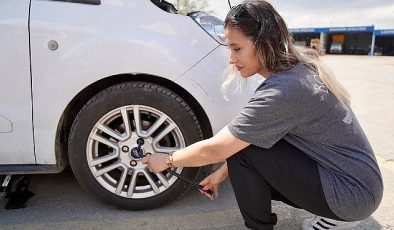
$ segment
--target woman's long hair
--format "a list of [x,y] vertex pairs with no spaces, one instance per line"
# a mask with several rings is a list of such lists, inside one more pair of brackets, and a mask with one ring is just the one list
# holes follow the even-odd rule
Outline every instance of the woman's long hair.
[[[343,106],[350,107],[350,95],[342,85],[336,80],[334,75],[324,63],[320,60],[317,52],[312,49],[297,47],[294,44],[293,37],[288,31],[286,24],[283,19],[273,7],[268,2],[261,0],[247,0],[242,3],[232,8],[226,17],[224,24],[224,28],[236,28],[243,32],[247,37],[251,38],[254,43],[256,54],[263,69],[274,73],[291,68],[295,64],[300,63],[314,70],[328,89],[340,101]],[[222,85],[222,91],[225,97],[228,85],[236,78],[236,72],[234,67],[230,67],[227,76]]]

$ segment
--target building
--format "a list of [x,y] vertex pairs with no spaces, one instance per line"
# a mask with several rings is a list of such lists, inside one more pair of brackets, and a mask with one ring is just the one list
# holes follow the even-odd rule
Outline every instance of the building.
[[380,30],[375,30],[374,26],[359,26],[355,27],[331,27],[309,28],[302,28],[288,29],[293,34],[296,45],[310,47],[312,42],[319,38],[320,47],[319,51],[322,53],[336,53],[343,54],[366,55],[381,55],[394,56],[394,29]]

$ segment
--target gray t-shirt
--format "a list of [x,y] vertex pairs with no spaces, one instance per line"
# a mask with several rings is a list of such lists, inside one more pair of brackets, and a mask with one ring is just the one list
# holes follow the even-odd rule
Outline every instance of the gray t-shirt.
[[235,119],[228,124],[228,128],[233,135],[246,142],[264,148],[269,148],[282,138],[302,151],[310,157],[316,160],[325,196],[330,209],[340,218],[351,221],[366,218],[378,207],[382,198],[383,186],[381,174],[372,149],[356,118],[351,109],[345,109],[332,93],[328,91],[320,79],[314,72],[299,63],[291,69],[275,73],[258,87],[255,93],[246,106]]

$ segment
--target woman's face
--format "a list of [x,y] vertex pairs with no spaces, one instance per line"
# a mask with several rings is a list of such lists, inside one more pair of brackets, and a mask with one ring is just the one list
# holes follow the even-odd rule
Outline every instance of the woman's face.
[[239,71],[242,77],[247,78],[257,73],[259,73],[265,77],[267,75],[263,75],[263,71],[259,63],[255,50],[253,41],[248,37],[240,30],[237,28],[226,27],[225,32],[225,36],[230,52],[229,62]]

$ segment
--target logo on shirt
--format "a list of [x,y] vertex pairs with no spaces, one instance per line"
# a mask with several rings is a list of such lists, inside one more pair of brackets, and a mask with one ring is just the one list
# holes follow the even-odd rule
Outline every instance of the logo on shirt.
[[315,91],[319,91],[323,92],[328,93],[328,89],[320,79],[318,76],[319,75],[313,75],[313,77],[316,82],[314,85],[314,87]]
[[315,93],[320,95],[320,101],[323,101],[327,98],[325,98],[329,91],[328,90],[328,89],[320,79],[318,75],[312,75],[315,82],[314,87],[314,91]]

